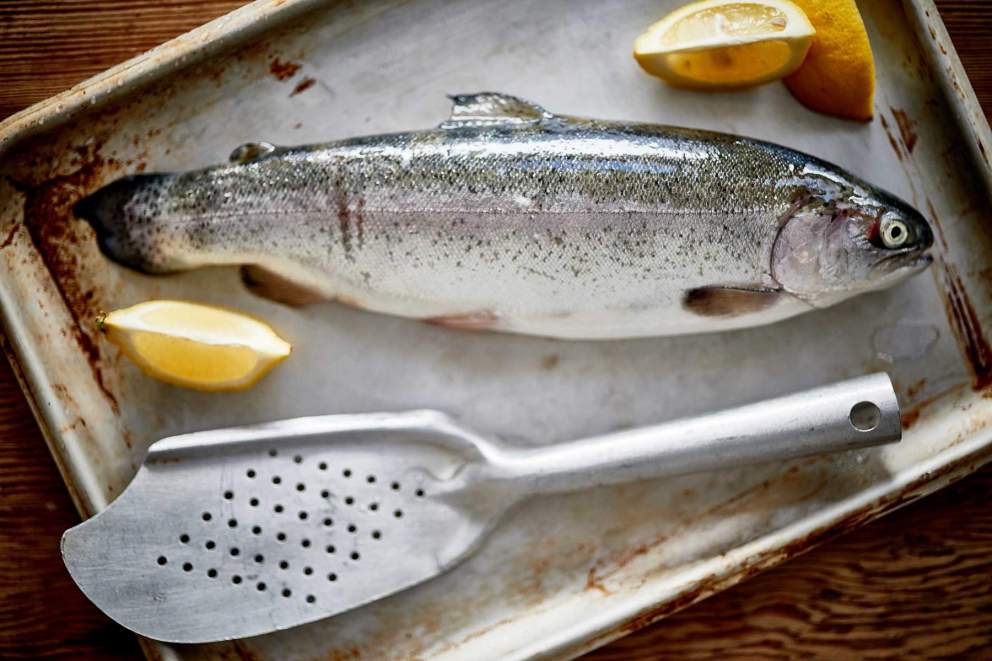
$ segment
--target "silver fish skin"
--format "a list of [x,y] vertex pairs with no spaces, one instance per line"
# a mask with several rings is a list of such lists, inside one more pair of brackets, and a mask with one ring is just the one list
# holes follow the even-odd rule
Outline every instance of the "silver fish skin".
[[93,225],[102,251],[113,260],[146,273],[166,273],[219,264],[250,265],[248,281],[268,296],[305,292],[380,312],[456,326],[561,338],[604,339],[719,331],[773,322],[894,284],[928,266],[933,235],[926,220],[909,205],[824,161],[781,146],[737,136],[665,126],[591,120],[555,115],[532,103],[500,93],[455,95],[452,116],[436,129],[357,138],[314,146],[276,147],[263,143],[241,146],[226,164],[186,173],[133,175],[112,183],[79,202],[75,212]]

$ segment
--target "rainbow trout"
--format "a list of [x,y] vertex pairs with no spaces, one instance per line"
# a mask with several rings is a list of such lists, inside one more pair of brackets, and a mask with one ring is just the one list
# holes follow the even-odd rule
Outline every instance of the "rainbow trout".
[[242,264],[245,282],[258,293],[287,302],[330,298],[373,311],[430,321],[452,327],[494,330],[563,338],[618,338],[717,331],[769,323],[895,284],[928,266],[932,233],[925,219],[909,205],[824,161],[781,146],[737,136],[665,126],[590,120],[552,114],[532,103],[502,93],[455,95],[452,116],[436,129],[357,138],[315,146],[277,147],[261,142],[238,147],[227,164],[185,173],[132,175],[114,182],[78,202],[75,212],[93,225],[102,251],[114,261],[146,273],[160,274],[219,264]]

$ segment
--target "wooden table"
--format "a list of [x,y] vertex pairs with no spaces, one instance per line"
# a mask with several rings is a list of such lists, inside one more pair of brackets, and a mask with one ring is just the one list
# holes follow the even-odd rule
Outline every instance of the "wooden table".
[[[992,658],[992,466],[946,490],[591,654],[593,659],[683,659],[815,656],[826,658],[956,656]],[[58,555],[58,540],[62,531],[78,519],[32,416],[5,360],[0,364],[0,658],[136,658],[141,655],[134,638],[92,607],[69,580]],[[0,0],[0,118],[64,89],[93,74],[244,3],[238,0]],[[938,4],[986,112],[992,114],[992,2],[939,0]]]

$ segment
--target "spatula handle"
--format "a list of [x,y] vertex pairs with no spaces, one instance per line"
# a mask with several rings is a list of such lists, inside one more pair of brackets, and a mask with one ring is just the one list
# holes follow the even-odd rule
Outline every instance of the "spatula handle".
[[599,436],[540,449],[512,450],[493,458],[496,477],[516,482],[529,492],[567,491],[612,483],[733,468],[749,464],[772,462],[823,453],[843,451],[894,442],[901,439],[901,423],[898,403],[890,378],[883,372],[694,418]]

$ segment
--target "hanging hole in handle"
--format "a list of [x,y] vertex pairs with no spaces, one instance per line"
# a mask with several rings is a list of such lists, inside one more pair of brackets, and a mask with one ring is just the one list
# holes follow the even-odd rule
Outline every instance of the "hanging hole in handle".
[[869,432],[874,430],[879,424],[881,420],[881,412],[878,406],[872,402],[867,401],[863,401],[854,405],[851,410],[849,416],[850,422],[855,429],[862,432]]

